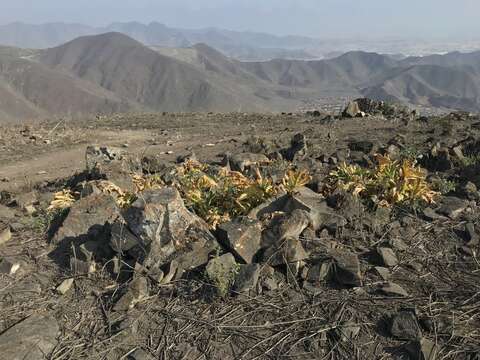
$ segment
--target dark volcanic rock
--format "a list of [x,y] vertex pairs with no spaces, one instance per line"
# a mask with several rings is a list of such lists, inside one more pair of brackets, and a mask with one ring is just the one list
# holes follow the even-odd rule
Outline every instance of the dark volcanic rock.
[[427,339],[423,338],[424,339],[412,341],[411,343],[407,344],[405,348],[410,356],[412,360],[435,360],[437,351],[436,348],[435,343]]
[[389,267],[393,267],[397,265],[398,265],[398,261],[397,257],[395,253],[391,248],[379,247],[378,249],[377,247],[377,252],[382,261],[385,266]]
[[390,330],[391,335],[399,339],[406,340],[416,340],[420,339],[422,335],[421,330],[416,318],[415,314],[411,311],[402,311],[397,314],[391,319]]
[[264,262],[268,263],[273,266],[276,266],[290,263],[294,263],[308,258],[308,254],[303,247],[301,243],[298,239],[294,238],[287,238],[278,243],[267,248],[263,254],[263,258]]
[[157,190],[150,190],[142,192],[137,199],[124,213],[124,218],[130,230],[150,247],[144,263],[147,268],[156,268],[162,266],[177,253],[177,255],[186,250],[195,242],[200,242],[206,246],[217,241],[210,232],[206,223],[201,219],[187,210],[179,193],[175,188],[165,188]]
[[261,265],[257,264],[247,264],[245,265],[240,265],[238,273],[235,278],[233,289],[234,291],[239,293],[248,292],[255,292],[258,282],[261,271]]
[[440,208],[436,211],[440,214],[447,216],[452,219],[458,218],[463,211],[468,207],[468,203],[465,201],[456,197],[449,196],[442,199]]
[[113,198],[108,195],[101,194],[99,195],[91,195],[80,200],[73,204],[65,220],[52,239],[53,243],[57,244],[66,240],[77,240],[77,242],[84,242],[90,239],[94,240],[98,242],[108,240],[109,236],[109,230],[104,225],[113,223],[119,215],[119,210]]
[[346,286],[362,286],[362,276],[360,267],[360,263],[357,255],[346,250],[333,249],[335,250],[330,250],[329,255],[333,258],[334,262],[334,276],[336,281],[340,284]]
[[219,225],[217,231],[217,236],[220,242],[226,246],[246,263],[251,263],[255,255],[260,249],[262,234],[261,222],[245,217],[239,217],[227,223]]
[[289,161],[293,161],[306,155],[307,151],[307,142],[306,138],[304,134],[299,133],[294,135],[291,141],[290,147],[281,151],[282,156]]

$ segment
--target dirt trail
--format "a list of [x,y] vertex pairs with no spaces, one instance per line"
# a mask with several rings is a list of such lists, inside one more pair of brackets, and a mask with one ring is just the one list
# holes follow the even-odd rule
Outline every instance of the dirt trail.
[[[147,147],[146,142],[152,135],[148,132],[143,130],[139,131],[124,131],[118,132],[98,130],[93,139],[87,143],[63,148],[56,148],[51,150],[36,157],[30,158],[20,161],[13,161],[0,166],[0,179],[9,179],[0,183],[0,190],[15,191],[29,185],[40,181],[51,180],[67,177],[84,168],[85,160],[85,149],[87,145],[98,145],[121,146],[128,143],[129,150],[134,152]],[[159,149],[167,146],[154,146]]]

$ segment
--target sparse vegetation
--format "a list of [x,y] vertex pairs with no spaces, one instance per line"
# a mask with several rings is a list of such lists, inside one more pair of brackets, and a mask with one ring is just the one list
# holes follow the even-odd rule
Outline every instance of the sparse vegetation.
[[443,195],[450,193],[455,191],[457,187],[457,183],[454,181],[446,179],[440,179],[437,181],[432,183],[432,188],[436,191]]
[[469,166],[474,166],[480,163],[480,154],[471,154],[473,155],[468,155],[464,157],[461,161],[462,165],[466,167]]
[[[227,170],[226,168],[215,169],[211,166],[194,161],[189,161],[177,168],[176,180],[173,184],[179,191],[185,201],[187,207],[203,219],[213,228],[222,223],[227,222],[237,216],[246,215],[251,210],[282,191],[292,193],[299,187],[304,186],[310,182],[311,178],[307,170],[297,170],[289,169],[282,180],[280,186],[276,186],[271,178],[265,176],[257,169],[253,178],[248,177],[239,172]],[[135,187],[133,192],[126,191],[110,181],[99,181],[95,184],[101,191],[114,197],[119,207],[125,208],[134,202],[140,192],[145,190],[162,188],[165,184],[158,175],[144,175],[132,174],[132,181]],[[74,194],[70,189],[64,189],[56,193],[48,209],[52,211],[70,208],[78,198],[78,194]]]
[[373,169],[363,168],[357,165],[351,165],[343,164],[330,174],[330,182],[329,186],[330,190],[338,188],[351,192],[355,195],[371,200],[377,205],[383,207],[389,207],[396,204],[413,204],[420,201],[428,203],[433,202],[438,193],[433,190],[426,180],[426,173],[412,162],[408,160],[397,161],[391,160],[388,156],[376,155],[377,164]]
[[304,186],[310,182],[312,178],[309,174],[307,170],[301,169],[303,170],[297,170],[289,169],[285,175],[282,181],[282,188],[285,192],[289,193],[293,193],[297,188]]
[[251,179],[238,172],[228,170],[223,168],[215,172],[206,165],[192,162],[189,162],[179,169],[178,182],[177,186],[188,207],[205,220],[212,228],[219,224],[231,220],[233,217],[246,214],[252,209],[276,194],[277,190],[271,179],[264,178],[257,170],[255,179]]

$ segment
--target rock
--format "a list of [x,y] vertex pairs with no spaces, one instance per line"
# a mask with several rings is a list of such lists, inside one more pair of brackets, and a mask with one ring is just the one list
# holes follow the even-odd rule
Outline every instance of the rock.
[[0,258],[0,274],[13,275],[19,270],[21,266],[20,262],[15,260],[12,258]]
[[288,213],[292,212],[296,209],[304,210],[309,214],[311,226],[316,230],[320,229],[325,223],[330,222],[335,218],[342,222],[341,217],[334,213],[332,209],[328,207],[327,203],[324,197],[308,188],[302,187],[297,190],[294,195],[286,195],[286,202],[283,210]]
[[16,360],[21,360],[25,359],[32,360],[42,360],[48,358],[50,354],[54,349],[57,344],[57,338],[60,330],[56,320],[53,316],[47,314],[45,315],[33,315],[8,329],[0,335],[0,355],[3,359]]
[[424,209],[423,210],[423,214],[425,218],[426,219],[430,221],[439,220],[446,220],[447,218],[443,216],[438,214],[436,211],[429,207],[428,207]]
[[109,230],[104,225],[113,223],[119,215],[119,210],[113,198],[108,195],[102,194],[100,195],[91,195],[74,203],[62,225],[53,237],[52,242],[55,244],[71,240],[76,240],[80,243],[91,239],[100,242],[106,242],[110,236]]
[[374,146],[373,142],[367,141],[356,141],[348,143],[348,146],[351,151],[359,152],[363,153],[368,154],[373,150]]
[[390,332],[393,337],[404,340],[419,340],[422,336],[420,327],[418,323],[417,319],[415,315],[412,311],[400,311],[399,313],[392,317],[390,325]]
[[307,142],[306,138],[304,134],[299,133],[292,136],[290,147],[286,149],[281,150],[281,153],[284,159],[288,161],[295,161],[298,157],[302,157],[306,155],[307,151]]
[[223,255],[212,259],[211,259],[207,265],[205,271],[208,278],[212,285],[214,285],[217,291],[220,296],[226,296],[234,283],[236,275],[238,272],[238,267],[234,257],[231,253],[227,253]]
[[238,293],[250,292],[255,293],[261,270],[261,266],[258,264],[247,264],[245,265],[240,265],[239,269],[234,282],[233,290]]
[[405,349],[410,355],[412,360],[435,360],[436,358],[437,350],[435,344],[431,341],[427,339],[423,338],[424,339],[414,341],[406,345]]
[[12,233],[11,232],[10,227],[5,228],[7,229],[1,230],[0,231],[0,246],[4,245],[5,244],[9,241],[10,241],[12,237]]
[[379,291],[387,296],[402,297],[407,297],[409,296],[408,292],[399,285],[395,283],[391,282],[387,282],[387,283],[382,284],[379,289]]
[[375,272],[385,281],[386,281],[390,278],[391,274],[389,269],[384,267],[382,267],[376,266],[378,267],[374,267]]
[[398,259],[396,255],[392,249],[391,248],[379,247],[378,249],[377,247],[377,252],[381,259],[384,265],[388,267],[393,267],[399,264]]
[[147,278],[143,277],[137,277],[132,280],[129,285],[126,293],[116,303],[113,308],[114,311],[127,311],[134,307],[137,304],[145,299],[149,294]]
[[56,287],[56,290],[59,294],[64,295],[70,290],[74,283],[74,278],[68,278],[70,279],[65,279],[61,284]]
[[15,211],[6,206],[0,204],[0,220],[4,220],[8,221],[14,219],[15,217]]
[[394,237],[390,239],[389,238],[388,244],[393,248],[399,251],[404,251],[408,250],[409,246],[400,238],[398,237]]
[[436,212],[442,215],[448,216],[449,218],[454,219],[458,218],[464,210],[468,207],[468,203],[465,201],[456,197],[451,196],[447,196],[442,199],[440,208]]
[[142,349],[136,349],[136,350],[129,354],[127,358],[125,359],[130,360],[154,360],[156,359],[144,350]]
[[[480,242],[480,238],[475,229],[475,228],[474,224],[470,222],[465,225],[465,229],[467,240],[467,245],[470,246],[475,246],[479,244]],[[1,240],[0,243],[1,245]]]
[[260,277],[260,282],[261,288],[266,290],[267,291],[272,291],[278,289],[279,285],[279,282],[275,275],[276,275],[274,268],[268,265],[262,265],[262,267]]
[[318,284],[322,282],[327,280],[331,272],[332,268],[332,263],[328,261],[313,265],[308,271],[307,276],[307,281],[308,281],[314,284]]
[[295,209],[279,223],[277,231],[278,241],[281,241],[287,238],[294,238],[298,239],[300,235],[310,224],[311,220],[308,212],[304,210],[299,209]]
[[216,243],[215,238],[210,232],[207,224],[201,219],[187,210],[179,193],[174,187],[159,189],[141,192],[138,198],[124,213],[124,218],[130,230],[146,244],[149,248],[144,264],[148,269],[158,268],[167,263],[177,254],[189,249],[193,243],[200,242],[205,246],[210,246],[209,243]]
[[255,254],[259,251],[262,237],[262,228],[260,222],[246,217],[238,217],[232,221],[219,225],[216,233],[218,240],[222,243],[229,249],[239,258],[247,264],[252,263]]
[[273,266],[277,266],[290,263],[295,263],[304,260],[308,258],[308,254],[303,247],[301,243],[298,239],[294,238],[288,238],[280,242],[271,246],[266,249],[263,255],[263,261]]
[[235,171],[244,172],[248,168],[254,165],[258,165],[265,164],[269,162],[268,156],[262,154],[248,153],[240,153],[231,156],[228,160],[229,160],[230,168]]
[[344,110],[342,114],[343,117],[353,118],[357,116],[360,112],[361,111],[359,105],[356,101],[350,101],[347,106]]
[[95,272],[96,270],[96,263],[92,261],[89,261],[91,262],[81,260],[71,256],[70,261],[70,268],[72,272],[76,275],[82,275],[91,274]]
[[287,238],[299,239],[299,237],[309,225],[311,221],[309,213],[306,210],[296,209],[289,213],[283,213],[280,215],[275,216],[267,227],[263,232],[262,239],[262,247],[265,248],[275,245],[279,245]]
[[336,281],[340,284],[346,286],[362,286],[362,276],[360,267],[360,263],[357,255],[346,250],[333,249],[329,251],[329,255],[333,258],[334,262],[334,276]]
[[140,247],[139,251],[146,253],[145,244],[130,231],[126,223],[118,219],[112,224],[111,230],[110,247],[116,252],[120,254],[124,254],[136,247]]
[[86,165],[87,171],[91,172],[104,166],[110,164],[115,161],[119,161],[122,160],[125,153],[123,149],[113,147],[99,146],[88,146],[85,153]]

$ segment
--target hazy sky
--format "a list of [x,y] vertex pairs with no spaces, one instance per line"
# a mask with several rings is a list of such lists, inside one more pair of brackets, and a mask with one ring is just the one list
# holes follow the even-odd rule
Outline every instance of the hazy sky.
[[158,21],[174,27],[195,28],[213,26],[236,30],[251,30],[282,34],[295,34],[319,37],[397,36],[402,37],[448,37],[452,36],[475,37],[480,34],[480,0],[0,0],[0,23],[7,23],[17,21],[36,23],[59,21],[66,22],[76,22],[94,25],[104,25],[116,21],[130,21],[134,20],[143,22]]

